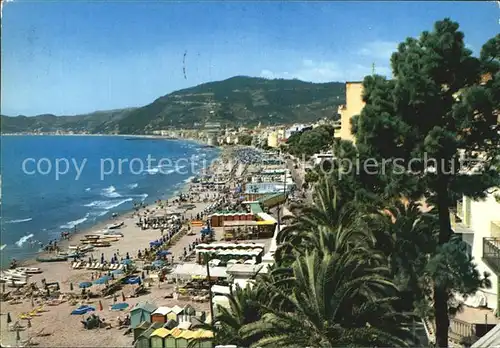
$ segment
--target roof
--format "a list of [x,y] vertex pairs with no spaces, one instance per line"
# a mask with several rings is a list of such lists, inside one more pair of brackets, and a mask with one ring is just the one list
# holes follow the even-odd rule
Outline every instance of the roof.
[[500,324],[497,324],[497,325],[472,345],[471,348],[495,348],[500,347]]
[[249,204],[251,212],[254,214],[260,213],[264,211],[262,209],[259,202],[254,202],[256,203],[251,203]]
[[171,310],[171,308],[169,307],[159,307],[151,314],[157,314],[164,315],[168,314]]
[[162,327],[162,328],[157,329],[152,333],[150,337],[157,336],[163,338],[164,338],[170,334],[170,330],[167,329]]
[[174,314],[179,314],[184,311],[184,308],[181,307],[177,305],[175,305],[175,306],[171,308],[171,312],[176,313]]
[[137,329],[145,329],[145,330],[149,328],[150,328],[151,324],[151,322],[145,321],[141,322],[136,328]]
[[243,264],[235,264],[227,267],[227,273],[233,275],[247,275],[251,276],[256,275],[263,266],[262,264],[255,265]]
[[139,310],[143,310],[151,313],[155,311],[158,307],[155,304],[147,302],[143,302],[136,304],[136,306],[130,310],[133,312]]
[[231,291],[230,292],[230,288],[228,286],[214,285],[213,285],[211,289],[212,293],[215,294],[225,294],[229,295]]

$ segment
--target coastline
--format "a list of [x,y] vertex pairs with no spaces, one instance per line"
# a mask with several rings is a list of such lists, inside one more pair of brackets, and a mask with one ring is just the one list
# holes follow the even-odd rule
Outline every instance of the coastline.
[[[118,312],[111,310],[111,305],[116,302],[116,297],[100,295],[89,299],[81,298],[78,284],[95,280],[99,272],[89,269],[73,269],[71,260],[59,262],[38,262],[29,265],[40,268],[44,273],[31,275],[29,282],[38,285],[43,281],[58,285],[60,290],[56,304],[47,304],[47,298],[40,297],[33,298],[25,288],[20,293],[13,292],[14,300],[0,302],[1,312],[1,345],[19,346],[19,342],[34,340],[38,346],[68,347],[90,347],[131,347],[132,337],[119,330],[119,319],[123,320],[128,311]],[[181,191],[189,191],[186,201],[176,203],[169,199],[169,208],[174,209],[187,202],[193,205],[193,210],[183,210],[184,222],[174,241],[168,249],[175,264],[184,262],[178,259],[200,236],[201,227],[193,226],[188,234],[189,221],[198,214],[203,215],[207,214],[206,209],[226,195],[214,188],[202,188],[200,184],[189,181],[184,184]],[[209,312],[209,302],[194,302],[190,299],[169,297],[168,294],[176,291],[176,286],[173,281],[159,282],[157,274],[142,271],[142,277],[145,281],[146,293],[139,296],[134,296],[136,285],[124,285],[121,291],[122,301],[127,303],[129,309],[141,302],[148,302],[169,307],[191,305],[200,311]],[[151,241],[161,238],[160,230],[151,228],[144,230],[136,226],[137,218],[129,212],[121,215],[118,219],[125,222],[124,226],[116,231],[123,233],[123,237],[109,247],[96,249],[93,253],[94,259],[100,259],[101,253],[107,261],[115,254],[124,257],[128,252],[131,259],[136,259],[137,251],[147,249]],[[231,160],[231,154],[223,152],[217,157],[225,159],[206,168],[212,175],[224,177],[230,190],[245,167],[243,163]],[[83,304],[92,305],[96,310],[95,314],[111,325],[110,329],[95,331],[82,330],[81,316],[69,315],[74,308]],[[34,308],[43,308],[40,312],[32,315],[28,327],[22,313],[32,313]],[[67,243],[76,244],[78,238],[86,232],[82,230],[73,235]],[[223,239],[223,230],[218,228],[214,231],[216,240]],[[93,285],[91,291],[97,294],[103,289],[103,285]],[[22,327],[21,331],[16,332],[10,328],[16,323]],[[146,206],[154,213],[158,206],[154,203]],[[231,177],[228,174],[232,168],[236,168],[236,174]],[[7,316],[12,317],[13,321],[9,324]],[[136,261],[140,269],[143,261]],[[100,224],[93,227],[94,231],[99,228]],[[65,335],[59,331],[64,327]]]
[[[132,206],[129,208],[119,212],[114,212],[117,217],[111,217],[111,211],[105,219],[97,221],[78,230],[78,224],[76,232],[70,231],[70,240],[61,239],[61,237],[55,238],[61,251],[67,251],[69,245],[74,243],[79,240],[80,237],[86,234],[96,233],[96,232],[104,229],[109,225],[119,220],[130,219],[136,209]],[[189,190],[192,180],[197,175],[194,173],[189,173],[193,175],[186,178],[181,182],[177,184],[179,186],[174,192],[161,194],[155,197],[148,197],[149,204],[147,202],[145,208],[141,208],[141,212],[146,209],[153,210],[156,208],[156,201],[161,200],[165,201],[166,200],[170,201],[179,198],[180,194],[185,193]],[[41,256],[46,256],[51,254],[39,250],[38,246],[36,246],[30,256],[19,259],[14,255],[9,256],[9,261],[1,262],[0,265],[0,270],[4,270],[9,268],[10,260],[16,259],[18,266],[32,266],[39,263],[36,259]],[[219,159],[225,156],[226,151],[224,147],[218,147],[219,152],[217,154],[211,161],[213,163],[217,163]],[[197,141],[180,138],[177,140],[198,143]],[[209,166],[199,170],[210,169],[210,163]],[[166,186],[165,189],[171,188],[171,186]]]

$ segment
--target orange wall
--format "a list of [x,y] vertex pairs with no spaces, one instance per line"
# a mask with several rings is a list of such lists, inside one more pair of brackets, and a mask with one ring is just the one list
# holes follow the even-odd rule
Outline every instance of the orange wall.
[[360,114],[365,104],[362,100],[362,96],[363,90],[362,82],[346,82],[346,108],[341,111],[341,126],[340,135],[341,139],[355,141],[354,137],[351,132],[351,125],[350,121],[353,116]]

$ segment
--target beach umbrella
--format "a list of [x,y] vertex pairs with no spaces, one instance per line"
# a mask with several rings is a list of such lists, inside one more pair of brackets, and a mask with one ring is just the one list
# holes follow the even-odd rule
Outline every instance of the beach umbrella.
[[91,311],[95,311],[95,308],[91,306],[83,305],[75,309],[71,312],[71,315],[82,315],[86,314]]
[[121,292],[122,300],[124,303],[126,300],[126,298],[124,292]]
[[73,291],[74,289],[73,283],[70,283],[70,291]]
[[7,313],[7,322],[9,325],[12,321],[10,313],[11,312]]
[[78,287],[83,289],[88,288],[92,286],[92,283],[90,282],[82,282],[78,285],[80,286]]
[[123,274],[124,272],[123,270],[119,269],[112,271],[112,274],[115,275]]
[[103,305],[101,300],[99,300],[99,311],[102,311],[103,309]]
[[120,311],[124,310],[129,307],[129,304],[123,302],[121,303],[117,303],[111,306],[111,310],[114,311]]
[[132,264],[133,262],[133,261],[129,259],[125,259],[121,261],[121,264],[128,265]]
[[95,284],[102,285],[107,283],[110,279],[110,277],[106,275],[103,276],[97,279],[93,282]]

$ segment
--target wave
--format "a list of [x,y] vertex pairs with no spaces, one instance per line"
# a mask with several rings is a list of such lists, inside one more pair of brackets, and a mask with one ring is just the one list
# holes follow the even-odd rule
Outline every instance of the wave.
[[148,194],[146,193],[142,194],[134,195],[127,195],[130,197],[134,197],[141,198],[141,201],[144,201],[148,196]]
[[102,195],[109,198],[114,198],[123,197],[118,193],[116,192],[116,188],[112,185],[104,189],[102,189]]
[[183,181],[184,183],[188,183],[192,182],[192,180],[197,176],[192,176],[188,178]]
[[117,207],[127,202],[133,201],[132,200],[132,198],[127,198],[125,199],[120,200],[104,201],[94,201],[88,204],[83,205],[86,207],[94,207],[101,210],[109,210]]
[[32,234],[30,234],[22,237],[17,241],[15,243],[18,247],[22,247],[24,244],[25,243],[35,235]]
[[91,190],[91,188],[86,188],[85,190],[86,192],[90,192]]
[[85,217],[72,221],[68,222],[65,224],[60,226],[61,229],[71,229],[80,224],[86,221],[87,221],[88,217],[89,217],[89,213],[88,212],[85,216]]
[[18,223],[27,222],[32,220],[32,218],[28,218],[24,219],[19,219],[11,220],[4,223],[8,224],[14,224]]
[[0,251],[6,248],[7,244],[2,244],[0,247]]
[[133,189],[138,187],[138,184],[136,183],[131,184],[127,185],[127,186],[129,189]]

